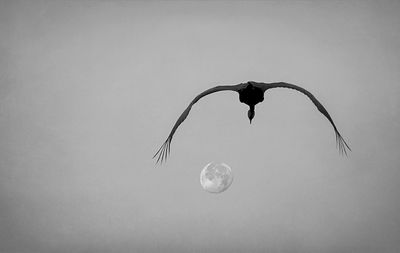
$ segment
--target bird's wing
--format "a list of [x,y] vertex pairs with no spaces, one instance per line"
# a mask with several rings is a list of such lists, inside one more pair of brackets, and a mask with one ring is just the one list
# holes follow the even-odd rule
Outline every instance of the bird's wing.
[[343,138],[339,132],[333,121],[331,117],[327,111],[324,107],[310,92],[303,88],[293,84],[282,82],[277,82],[275,83],[257,83],[259,87],[263,89],[265,91],[272,88],[287,88],[296,90],[306,95],[314,104],[321,113],[329,120],[333,127],[335,132],[336,138],[336,143],[339,149],[340,153],[348,155],[347,154],[346,148],[350,150],[351,151],[350,147],[348,145]]
[[189,105],[180,116],[176,122],[166,140],[153,157],[153,158],[158,157],[157,159],[157,163],[160,161],[166,160],[167,157],[170,151],[170,145],[174,134],[177,129],[181,123],[185,120],[194,104],[203,97],[210,94],[221,91],[229,91],[227,90],[235,91],[239,91],[239,89],[244,85],[240,84],[237,84],[239,85],[223,85],[214,87],[207,90],[201,93],[195,97]]

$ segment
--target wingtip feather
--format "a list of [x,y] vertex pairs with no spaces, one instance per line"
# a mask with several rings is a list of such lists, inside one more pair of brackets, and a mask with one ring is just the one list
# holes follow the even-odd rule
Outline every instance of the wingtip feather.
[[342,155],[348,155],[347,151],[351,151],[351,148],[349,146],[340,134],[341,133],[336,132],[336,145],[339,150],[339,153]]
[[170,145],[172,137],[168,137],[166,141],[163,144],[158,150],[153,157],[154,160],[157,156],[156,164],[160,163],[161,165],[164,161],[165,163],[170,152]]

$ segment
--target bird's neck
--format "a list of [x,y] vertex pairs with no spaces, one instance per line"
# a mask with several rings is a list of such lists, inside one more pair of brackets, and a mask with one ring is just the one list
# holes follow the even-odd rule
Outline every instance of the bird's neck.
[[250,111],[254,112],[255,108],[255,105],[250,105]]

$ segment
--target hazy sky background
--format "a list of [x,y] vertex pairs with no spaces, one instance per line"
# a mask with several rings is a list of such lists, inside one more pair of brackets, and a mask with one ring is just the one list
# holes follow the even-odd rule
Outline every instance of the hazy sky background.
[[[10,253],[87,252],[400,252],[400,1],[313,1],[219,2],[51,1],[0,1],[0,252]],[[236,84],[249,80],[269,82],[284,81],[295,83],[311,91],[329,111],[342,134],[353,150],[347,158],[338,154],[333,128],[305,96],[290,90],[277,89],[266,92],[265,101],[257,106],[254,124],[248,125],[247,106],[239,103],[237,94],[230,92],[215,93],[198,102],[173,138],[170,160],[162,166],[156,166],[151,158],[165,139],[176,120],[191,100],[205,89],[220,84]],[[235,176],[234,182],[226,192],[218,195],[206,193],[200,186],[199,175],[202,167],[212,161],[230,164]]]

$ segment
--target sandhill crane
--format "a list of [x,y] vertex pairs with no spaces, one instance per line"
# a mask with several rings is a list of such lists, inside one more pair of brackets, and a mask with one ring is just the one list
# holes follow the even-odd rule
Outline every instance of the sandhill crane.
[[210,94],[221,91],[235,91],[239,93],[239,99],[241,103],[245,103],[249,106],[248,117],[251,123],[255,115],[255,105],[263,101],[265,91],[274,88],[287,88],[296,90],[306,95],[314,104],[317,108],[330,122],[334,129],[336,137],[336,143],[341,154],[347,154],[346,149],[352,150],[351,149],[342,137],[329,114],[322,104],[308,91],[305,89],[296,85],[284,82],[264,83],[260,82],[248,81],[248,82],[235,85],[222,85],[211,88],[203,92],[196,96],[180,116],[176,122],[166,140],[153,157],[153,158],[157,157],[157,163],[161,160],[161,164],[165,160],[170,152],[170,145],[175,132],[180,125],[187,117],[193,105],[203,97]]

